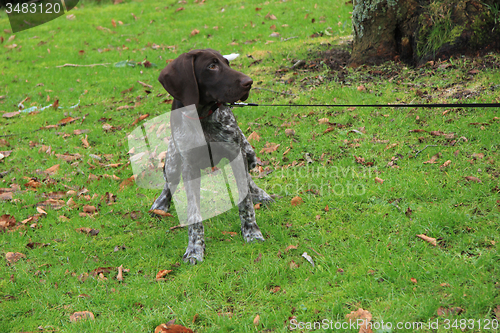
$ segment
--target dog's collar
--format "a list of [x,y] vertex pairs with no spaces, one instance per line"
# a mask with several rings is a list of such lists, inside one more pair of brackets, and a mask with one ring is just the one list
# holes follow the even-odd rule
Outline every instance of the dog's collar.
[[205,119],[206,118],[213,114],[219,107],[223,105],[222,103],[215,103],[210,109],[207,115],[202,117],[196,118],[191,117],[184,114],[184,116],[190,119],[197,120]]

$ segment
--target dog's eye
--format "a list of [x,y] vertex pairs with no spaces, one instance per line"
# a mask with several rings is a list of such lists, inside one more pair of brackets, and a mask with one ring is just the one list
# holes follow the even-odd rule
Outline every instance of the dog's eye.
[[208,69],[213,70],[217,69],[218,67],[216,63],[212,63],[208,65]]

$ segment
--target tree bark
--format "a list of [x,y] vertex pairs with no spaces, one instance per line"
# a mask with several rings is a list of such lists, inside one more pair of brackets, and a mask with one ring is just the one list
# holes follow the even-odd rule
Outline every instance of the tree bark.
[[354,39],[350,65],[355,67],[364,64],[379,64],[388,60],[399,60],[418,65],[430,60],[440,58],[446,58],[455,54],[474,54],[478,51],[500,50],[500,5],[499,0],[353,0],[353,20]]

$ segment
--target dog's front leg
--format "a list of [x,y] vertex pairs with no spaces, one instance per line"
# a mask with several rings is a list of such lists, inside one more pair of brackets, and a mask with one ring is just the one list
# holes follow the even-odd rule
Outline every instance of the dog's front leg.
[[189,226],[188,236],[189,236],[188,246],[184,255],[183,259],[186,263],[189,262],[194,265],[199,261],[203,261],[204,249],[205,249],[204,234],[204,228],[202,223],[202,219],[200,211],[200,192],[201,174],[198,168],[187,165],[183,166],[183,175],[187,198],[187,223]]

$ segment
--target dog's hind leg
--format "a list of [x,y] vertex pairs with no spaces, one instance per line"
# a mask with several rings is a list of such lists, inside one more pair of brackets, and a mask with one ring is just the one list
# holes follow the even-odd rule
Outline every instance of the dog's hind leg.
[[248,243],[256,240],[264,241],[265,240],[256,222],[254,206],[252,200],[252,194],[248,185],[251,178],[248,172],[248,167],[246,161],[246,155],[242,150],[243,154],[244,166],[243,168],[240,163],[231,163],[232,169],[237,183],[239,198],[238,206],[241,223],[241,229],[243,237]]

